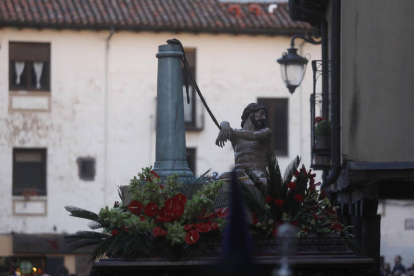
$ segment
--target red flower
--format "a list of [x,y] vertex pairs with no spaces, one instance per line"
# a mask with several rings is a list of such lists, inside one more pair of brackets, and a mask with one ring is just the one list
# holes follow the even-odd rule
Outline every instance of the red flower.
[[185,238],[185,242],[190,245],[193,244],[197,243],[198,239],[199,241],[200,236],[198,232],[199,231],[193,230],[189,230],[191,231],[188,231]]
[[145,217],[141,215],[140,218],[140,222],[145,221],[147,219]]
[[153,229],[153,235],[154,237],[163,236],[167,236],[168,232],[160,227],[157,227]]
[[196,230],[200,232],[201,233],[205,233],[211,230],[211,228],[209,224],[205,223],[199,223],[195,225]]
[[158,180],[160,178],[158,174],[154,171],[150,171],[150,175],[151,173],[153,175],[152,179],[154,179],[156,177]]
[[111,235],[117,235],[118,233],[118,231],[116,230],[112,230],[111,233]]
[[295,177],[298,177],[299,175],[299,171],[296,170],[294,174]]
[[191,230],[195,228],[195,224],[188,224],[184,226],[184,230],[187,231]]
[[141,213],[141,211],[144,207],[142,203],[138,201],[134,200],[129,204],[128,208],[130,212],[136,215],[140,215]]
[[282,199],[276,199],[275,201],[275,205],[279,206],[283,206],[284,202]]
[[124,227],[124,231],[129,232],[129,229],[126,227]]
[[169,219],[167,219],[164,217],[159,217],[155,218],[154,222],[157,223],[169,222]]
[[334,223],[333,222],[332,227],[333,230],[338,232],[339,231],[343,230],[344,228],[344,226],[340,223]]
[[295,227],[299,226],[298,225],[298,222],[296,221],[292,221],[291,224],[292,225]]
[[212,222],[210,226],[211,228],[211,230],[219,230],[219,226],[218,223],[214,222]]
[[318,123],[322,121],[326,120],[326,119],[319,116],[315,118],[315,122]]
[[320,195],[319,196],[319,200],[321,200],[327,197],[327,194],[326,189],[321,189]]
[[319,182],[315,184],[311,183],[309,187],[309,189],[311,192],[312,193],[316,192],[315,191],[315,189],[316,187],[321,185],[321,182]]
[[182,214],[184,211],[185,206],[183,201],[178,199],[175,196],[174,199],[167,199],[164,204],[165,210],[165,215],[171,217],[176,217],[174,220],[178,219]]
[[214,213],[208,213],[206,214],[205,214],[198,216],[199,221],[200,220],[211,219],[216,217],[216,214]]
[[273,200],[271,196],[269,195],[267,196],[266,196],[265,200],[267,204],[270,204]]
[[164,189],[164,186],[160,184],[159,187],[160,185],[161,190]]
[[275,236],[277,235],[278,231],[277,227],[276,229],[275,227],[272,231],[272,235]]
[[216,213],[218,217],[223,218],[227,216],[229,212],[228,208],[226,207],[224,208],[220,208],[215,210]]
[[315,214],[317,213],[313,213],[313,216],[315,220],[320,220],[324,218],[326,217],[324,216],[319,216]]
[[296,188],[296,184],[293,182],[291,182],[287,184],[287,186],[290,190],[294,190]]
[[154,202],[149,202],[145,207],[145,214],[149,217],[153,217],[159,214],[160,209],[159,209],[158,205]]
[[184,203],[184,205],[187,201],[187,199],[185,195],[181,193],[178,194],[174,196],[174,199],[173,197],[174,202],[180,201]]
[[298,201],[299,202],[303,202],[304,199],[302,195],[298,194],[297,193],[294,197],[294,199]]
[[256,218],[254,220],[253,218],[252,224],[255,225],[260,221]]

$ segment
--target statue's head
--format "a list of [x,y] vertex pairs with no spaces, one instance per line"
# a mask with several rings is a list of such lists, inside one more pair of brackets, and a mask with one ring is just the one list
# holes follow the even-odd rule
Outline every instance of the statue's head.
[[255,127],[258,129],[264,128],[265,119],[261,118],[263,117],[262,115],[260,118],[256,118],[255,114],[263,109],[265,116],[266,119],[268,115],[266,108],[263,106],[259,104],[255,103],[250,103],[244,110],[242,115],[241,118],[242,119],[241,126],[243,128],[246,121],[249,117]]

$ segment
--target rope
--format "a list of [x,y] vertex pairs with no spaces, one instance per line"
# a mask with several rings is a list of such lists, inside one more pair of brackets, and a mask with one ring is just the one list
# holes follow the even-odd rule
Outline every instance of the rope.
[[194,87],[203,104],[216,126],[221,130],[221,128],[218,122],[210,109],[203,96],[198,86],[190,69],[190,67],[186,58],[184,49],[180,41],[176,39],[171,39],[166,41],[169,44],[179,45],[183,54],[182,61],[184,65],[185,70],[186,88],[187,99],[187,103],[191,103],[190,102],[188,87],[188,77],[190,77],[190,80]]

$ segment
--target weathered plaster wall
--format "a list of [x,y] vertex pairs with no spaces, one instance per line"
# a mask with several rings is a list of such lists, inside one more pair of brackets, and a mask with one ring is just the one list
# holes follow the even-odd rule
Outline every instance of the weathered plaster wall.
[[[286,37],[247,36],[117,32],[111,37],[108,59],[108,108],[105,112],[105,58],[106,40],[110,32],[36,30],[3,28],[0,32],[0,184],[2,191],[0,198],[0,233],[16,232],[35,233],[71,232],[86,228],[86,221],[69,217],[63,206],[72,205],[96,211],[106,204],[112,205],[117,198],[117,186],[128,184],[130,178],[146,166],[153,164],[155,156],[155,132],[157,60],[155,56],[158,46],[170,38],[177,37],[187,47],[195,47],[197,51],[197,80],[206,99],[218,120],[227,120],[235,127],[239,127],[241,114],[245,106],[259,97],[289,98],[289,157],[280,157],[281,168],[285,168],[294,156],[301,155],[305,164],[310,165],[310,156],[309,96],[312,90],[312,74],[310,66],[302,86],[291,97],[281,80],[279,66],[275,61],[289,45],[290,39]],[[8,41],[35,41],[51,43],[51,112],[8,112]],[[47,147],[47,217],[13,216],[11,211],[12,201],[12,147]],[[205,111],[204,131],[187,133],[187,147],[197,147],[197,175],[211,168],[216,171],[225,171],[230,169],[233,163],[233,154],[230,144],[223,149],[215,146],[214,142],[219,132]],[[76,158],[86,156],[96,157],[96,175],[94,181],[81,181],[78,176]],[[303,54],[310,53],[313,59],[320,59],[320,47],[307,44],[303,47]],[[108,130],[105,138],[106,117]]]
[[401,255],[403,259],[403,263],[406,267],[406,268],[414,264],[414,230],[405,230],[404,226],[405,224],[405,219],[414,219],[414,201],[407,201],[387,200],[380,203],[378,207],[378,210],[381,215],[381,248],[380,254],[385,257],[385,262],[389,263],[393,266],[395,255]]
[[414,160],[414,145],[410,139],[414,134],[414,130],[412,122],[412,104],[414,100],[413,85],[414,57],[411,53],[414,34],[414,26],[411,12],[414,8],[414,2],[401,0],[363,1],[351,0],[342,2],[341,31],[341,59],[342,131],[343,143],[342,154],[349,159],[362,162],[410,161]]

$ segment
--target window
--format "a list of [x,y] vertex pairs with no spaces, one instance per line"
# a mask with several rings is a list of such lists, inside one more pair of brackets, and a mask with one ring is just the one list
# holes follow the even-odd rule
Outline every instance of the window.
[[258,98],[258,103],[266,107],[268,113],[268,117],[266,121],[266,125],[271,128],[273,134],[272,137],[271,148],[276,155],[283,156],[288,156],[288,99]]
[[50,91],[50,43],[33,43],[13,42],[9,42],[9,87],[10,91],[22,90],[31,91]]
[[[198,122],[197,107],[197,103],[196,105],[197,100],[195,88],[192,86],[189,76],[186,80],[185,76],[184,67],[183,69],[183,84],[184,106],[184,117],[186,130],[201,130],[203,126]],[[187,60],[191,71],[196,80],[196,50],[193,48],[190,49],[186,48],[185,51]],[[187,103],[187,95],[185,86],[187,82],[189,85],[189,90],[190,104]]]
[[186,151],[187,157],[187,161],[190,169],[195,175],[196,173],[196,148],[187,148]]
[[27,195],[31,196],[40,195],[46,195],[46,149],[19,149],[15,148],[13,151],[13,195],[17,196],[22,195],[26,196]]
[[84,158],[78,158],[77,161],[79,174],[79,178],[83,180],[94,180],[95,172],[95,160],[94,158],[86,157]]

